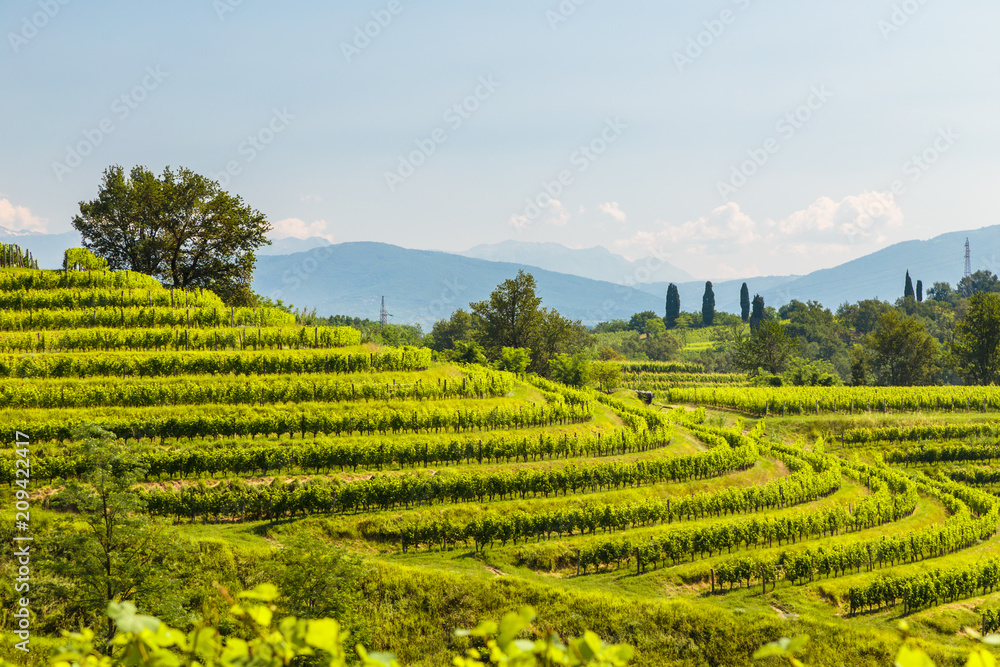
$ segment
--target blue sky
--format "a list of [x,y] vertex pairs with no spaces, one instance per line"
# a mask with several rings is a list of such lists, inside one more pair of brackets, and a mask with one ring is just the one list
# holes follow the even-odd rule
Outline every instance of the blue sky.
[[1,59],[0,226],[66,232],[80,201],[95,198],[103,170],[111,164],[184,167],[215,177],[270,218],[276,235],[322,235],[336,241],[375,240],[408,247],[457,251],[502,240],[555,241],[574,247],[601,245],[634,259],[656,253],[699,277],[715,279],[804,272],[844,262],[895,242],[996,223],[992,198],[999,175],[1000,42],[995,39],[1000,7],[984,0],[846,0],[836,3],[736,0],[613,3],[599,0],[477,2],[392,0],[349,2],[230,0],[128,1],[8,0],[0,6]]

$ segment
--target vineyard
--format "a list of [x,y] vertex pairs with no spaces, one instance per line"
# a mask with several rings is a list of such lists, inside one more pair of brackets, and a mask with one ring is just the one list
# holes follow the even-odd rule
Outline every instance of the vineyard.
[[[135,272],[0,270],[0,418],[8,438],[0,469],[5,505],[1,532],[9,536],[18,489],[29,488],[33,522],[51,525],[79,511],[65,492],[97,465],[80,443],[78,427],[96,423],[128,448],[132,468],[112,470],[117,475],[135,474],[134,500],[150,520],[194,543],[198,561],[239,572],[251,589],[253,564],[298,534],[312,534],[370,564],[368,621],[375,627],[410,603],[389,593],[388,575],[464,591],[440,624],[461,627],[465,605],[506,604],[506,594],[526,586],[542,597],[605,595],[654,615],[693,614],[736,629],[746,622],[761,630],[760,643],[805,632],[815,638],[809,664],[890,664],[890,640],[900,616],[944,660],[962,653],[961,626],[997,628],[1000,575],[1000,472],[1000,390],[994,387],[852,388],[754,388],[740,375],[708,373],[695,364],[624,363],[621,386],[609,394],[476,366],[441,363],[427,349],[364,346],[355,329],[299,326],[281,309],[228,309],[211,292],[170,290]],[[707,664],[706,648],[679,634],[644,643],[650,621],[639,614],[615,640],[637,644],[637,664]],[[23,482],[12,439],[15,430],[30,436],[30,486]],[[841,663],[830,657],[835,635],[860,646]],[[412,646],[384,645],[403,656],[450,640],[421,637]],[[546,620],[565,629],[577,628],[569,615]],[[595,603],[589,608],[583,627],[601,622]],[[652,406],[639,401],[635,391],[653,391]]]

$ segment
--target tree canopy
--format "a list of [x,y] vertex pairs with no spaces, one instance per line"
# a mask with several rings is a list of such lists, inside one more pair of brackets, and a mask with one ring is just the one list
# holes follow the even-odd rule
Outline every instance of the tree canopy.
[[586,331],[579,322],[573,322],[563,317],[556,311],[541,307],[541,298],[535,294],[536,283],[532,275],[520,270],[515,278],[506,280],[495,288],[487,300],[470,304],[476,336],[490,359],[497,360],[501,355],[503,348],[527,348],[531,354],[531,363],[527,370],[544,375],[549,375],[549,362],[557,355],[581,346],[586,335]]
[[969,309],[964,319],[956,323],[955,336],[951,349],[958,363],[958,372],[967,383],[981,385],[1000,383],[1000,295],[988,292],[980,292],[969,298]]
[[733,345],[734,361],[737,367],[751,375],[757,375],[759,368],[775,375],[782,373],[799,346],[797,338],[789,334],[781,322],[771,319],[765,319],[759,323],[749,336],[739,333]]
[[958,284],[958,293],[966,297],[970,297],[980,292],[1000,292],[1000,281],[994,273],[984,270],[979,270],[967,277],[963,277]]
[[899,314],[896,310],[889,310],[880,316],[875,330],[866,337],[866,346],[871,356],[871,367],[878,384],[888,386],[905,386],[931,383],[937,371],[938,344],[921,323],[911,317]]
[[132,270],[149,274],[176,288],[210,288],[232,305],[248,305],[255,300],[249,288],[256,260],[255,249],[270,243],[264,236],[271,228],[264,215],[243,203],[242,198],[223,192],[218,183],[184,168],[173,171],[167,166],[159,178],[144,166],[135,166],[128,176],[119,165],[106,168],[96,200],[80,203],[80,214],[74,217],[72,225],[82,235],[85,248],[107,260],[111,270]]

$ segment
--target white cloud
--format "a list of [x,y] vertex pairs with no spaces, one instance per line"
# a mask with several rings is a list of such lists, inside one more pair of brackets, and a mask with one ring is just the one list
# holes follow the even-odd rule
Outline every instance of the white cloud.
[[657,232],[640,231],[629,238],[616,241],[615,246],[621,250],[641,254],[666,246],[704,247],[715,255],[733,251],[735,247],[746,247],[762,241],[772,247],[779,244],[790,253],[801,254],[803,246],[809,246],[814,253],[817,247],[839,248],[862,242],[879,242],[885,239],[883,230],[901,226],[904,215],[890,194],[867,192],[854,196],[847,196],[838,203],[827,197],[821,197],[808,207],[777,221],[768,219],[759,225],[733,201],[715,209],[708,215],[695,220],[673,225],[663,223]]
[[[547,213],[545,222],[557,226],[565,226],[568,222],[571,216],[567,208],[558,200],[551,199],[540,211]],[[537,216],[537,208],[536,213],[533,217],[525,214],[514,214],[508,219],[508,224],[520,232],[524,231],[530,227]]]
[[877,240],[882,235],[881,230],[888,228],[896,228],[902,225],[903,214],[891,194],[871,192],[866,192],[859,195],[846,197],[838,203],[827,197],[821,197],[806,209],[794,213],[780,222],[768,222],[770,226],[786,237],[808,236],[811,242],[826,240],[843,243],[853,243],[871,238]]
[[47,220],[40,218],[32,213],[27,207],[14,205],[6,198],[0,198],[0,226],[12,231],[22,231],[45,232],[47,227]]
[[565,226],[568,222],[570,218],[570,213],[562,203],[558,200],[552,199],[548,207],[550,213],[546,221],[550,224],[557,226]]
[[838,202],[822,196],[806,208],[795,212],[780,220],[755,221],[734,202],[718,207],[706,216],[679,224],[660,223],[659,229],[638,232],[629,237],[615,241],[615,249],[632,260],[651,254],[660,256],[669,253],[690,258],[701,266],[701,270],[694,266],[689,269],[696,273],[704,273],[706,259],[716,257],[717,267],[711,270],[730,275],[756,275],[757,265],[745,265],[749,257],[771,256],[776,260],[763,268],[767,273],[794,267],[797,272],[805,272],[859,256],[859,246],[876,246],[887,241],[887,230],[902,226],[903,214],[890,193],[865,192],[859,195],[847,196]]
[[318,195],[307,194],[300,197],[300,201],[312,203],[318,203],[323,202],[323,197]]
[[303,239],[311,237],[320,237],[334,243],[334,235],[327,232],[327,222],[324,220],[320,220],[309,223],[297,218],[287,218],[272,224],[273,228],[270,234],[271,239],[277,240],[292,237]]
[[609,202],[607,203],[601,203],[598,207],[600,211],[610,216],[620,223],[625,224],[627,220],[626,214],[621,209],[617,202]]
[[630,238],[616,241],[615,246],[623,252],[641,256],[650,253],[661,254],[679,245],[687,246],[688,253],[697,248],[708,247],[717,250],[728,250],[734,245],[746,245],[761,239],[756,223],[740,209],[736,203],[731,202],[713,210],[709,215],[677,225],[664,225],[661,230],[654,232],[639,231]]

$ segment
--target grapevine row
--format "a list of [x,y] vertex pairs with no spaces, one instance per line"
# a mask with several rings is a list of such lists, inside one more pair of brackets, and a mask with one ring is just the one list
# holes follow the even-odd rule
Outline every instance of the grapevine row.
[[[792,543],[829,534],[833,536],[843,530],[858,530],[899,520],[915,511],[917,500],[915,486],[900,477],[887,476],[870,480],[874,493],[866,497],[850,511],[842,507],[823,509],[793,517],[753,519],[688,529],[673,530],[639,543],[628,538],[599,540],[580,550],[576,557],[568,547],[563,546],[554,552],[550,549],[536,547],[524,549],[519,556],[519,563],[531,567],[569,567],[578,562],[584,572],[591,566],[607,566],[635,556],[639,570],[644,570],[646,565],[669,559],[674,563],[727,550],[772,546],[774,541]],[[848,467],[844,472],[850,475],[859,475]]]
[[99,289],[58,288],[45,290],[0,291],[0,309],[16,311],[51,309],[100,308],[134,308],[138,307],[175,308],[216,308],[224,311],[228,315],[231,311],[214,292],[201,290],[191,291],[160,289]]
[[513,376],[508,373],[473,371],[459,380],[444,380],[443,384],[417,382],[404,384],[370,381],[357,383],[328,379],[305,380],[297,377],[273,376],[255,379],[224,377],[202,378],[197,377],[134,379],[109,378],[97,381],[59,380],[23,380],[19,383],[0,386],[0,408],[67,408],[109,406],[137,407],[171,405],[230,404],[257,404],[354,401],[423,400],[454,398],[479,398],[503,396],[513,389]]
[[256,329],[230,328],[192,329],[188,328],[158,328],[138,329],[104,328],[73,329],[57,331],[0,334],[0,352],[28,352],[112,350],[167,350],[188,351],[249,350],[296,348],[320,348],[352,346],[361,344],[361,331],[347,327],[261,327]]
[[752,581],[760,581],[765,588],[768,582],[774,583],[781,576],[793,582],[810,581],[817,575],[829,577],[843,576],[850,571],[866,569],[870,572],[878,568],[943,556],[970,547],[996,533],[1000,506],[992,496],[944,479],[934,481],[917,472],[914,477],[918,489],[940,500],[951,515],[943,527],[932,527],[907,535],[888,536],[847,545],[815,550],[809,549],[795,554],[783,553],[775,558],[748,557],[733,559],[719,565],[717,572],[720,585],[733,585],[745,581],[749,588]]
[[[671,443],[672,432],[634,434],[624,430],[613,434],[579,437],[545,435],[516,437],[501,435],[424,443],[402,443],[392,439],[373,442],[317,442],[301,445],[282,443],[269,446],[255,446],[248,443],[234,443],[181,450],[142,451],[136,454],[136,462],[145,472],[145,481],[159,480],[166,476],[172,479],[224,474],[265,476],[273,472],[298,469],[304,472],[372,470],[395,466],[406,468],[464,464],[547,460],[619,455],[657,450]],[[50,481],[78,476],[88,471],[87,462],[79,455],[35,456],[31,476]],[[15,479],[15,469],[12,460],[0,460],[0,483],[12,484]]]
[[864,444],[872,442],[905,442],[925,440],[963,440],[975,437],[993,437],[1000,436],[1000,423],[994,422],[986,423],[940,424],[909,427],[884,427],[852,429],[845,431],[843,438],[845,443],[854,444]]
[[704,366],[696,363],[642,361],[640,362],[624,362],[620,363],[622,370],[627,373],[649,373],[653,374],[674,373],[682,373],[693,374],[704,373]]
[[246,410],[223,408],[212,414],[185,411],[178,416],[162,417],[148,416],[144,409],[137,410],[135,414],[115,417],[97,417],[86,413],[77,419],[52,418],[19,425],[31,429],[33,442],[69,441],[76,423],[95,422],[121,439],[226,437],[295,434],[362,435],[452,431],[488,431],[586,422],[593,417],[590,407],[561,405],[512,407],[504,406],[480,409],[438,409],[406,410],[389,408],[332,413],[327,409],[301,404],[302,408],[297,410],[268,407]]
[[988,444],[944,444],[933,446],[922,445],[918,448],[910,447],[885,452],[885,462],[890,463],[902,463],[907,464],[964,461],[987,461],[992,462],[993,459],[1000,459],[1000,443],[995,442]]
[[908,412],[924,410],[951,411],[980,411],[1000,409],[1000,387],[939,386],[935,387],[809,387],[673,388],[662,391],[662,399],[668,403],[690,403],[732,408],[761,416],[818,414],[822,412],[845,413],[852,414],[856,411]]
[[598,528],[611,531],[706,517],[752,513],[810,502],[835,492],[841,485],[840,469],[831,469],[823,473],[801,473],[757,487],[730,489],[675,499],[659,500],[652,499],[637,503],[599,503],[578,508],[536,513],[519,512],[509,515],[489,513],[461,526],[444,527],[440,520],[427,520],[400,527],[396,537],[405,553],[408,548],[422,544],[429,546],[448,541],[449,534],[460,534],[473,540],[477,552],[499,539],[504,547],[508,541],[549,539],[554,531],[560,539],[564,533],[571,537],[575,532],[595,534]]
[[128,271],[63,271],[41,270],[6,270],[0,273],[0,291],[35,290],[77,288],[96,289],[110,289],[135,288],[155,290],[164,289],[161,283],[154,278],[145,274]]
[[124,329],[168,327],[185,327],[192,328],[247,326],[260,327],[276,327],[293,325],[295,321],[294,315],[275,308],[215,308],[96,307],[84,309],[77,308],[16,311],[0,311],[0,331],[49,330],[120,327]]
[[718,475],[733,470],[749,467],[756,459],[756,451],[730,450],[674,459],[576,466],[570,465],[560,469],[504,471],[489,473],[473,472],[450,476],[434,475],[377,475],[367,479],[333,485],[315,479],[305,485],[264,485],[252,487],[241,482],[221,483],[211,488],[200,486],[177,491],[149,490],[142,494],[150,513],[173,517],[207,518],[234,517],[242,520],[271,519],[287,515],[372,511],[439,503],[478,502],[599,491]]
[[351,353],[326,350],[299,350],[234,352],[131,352],[126,354],[90,353],[50,353],[43,355],[0,355],[0,378],[84,378],[110,376],[153,377],[185,375],[200,375],[340,374],[370,372],[427,370],[431,363],[431,350],[424,348],[401,347],[361,353]]

